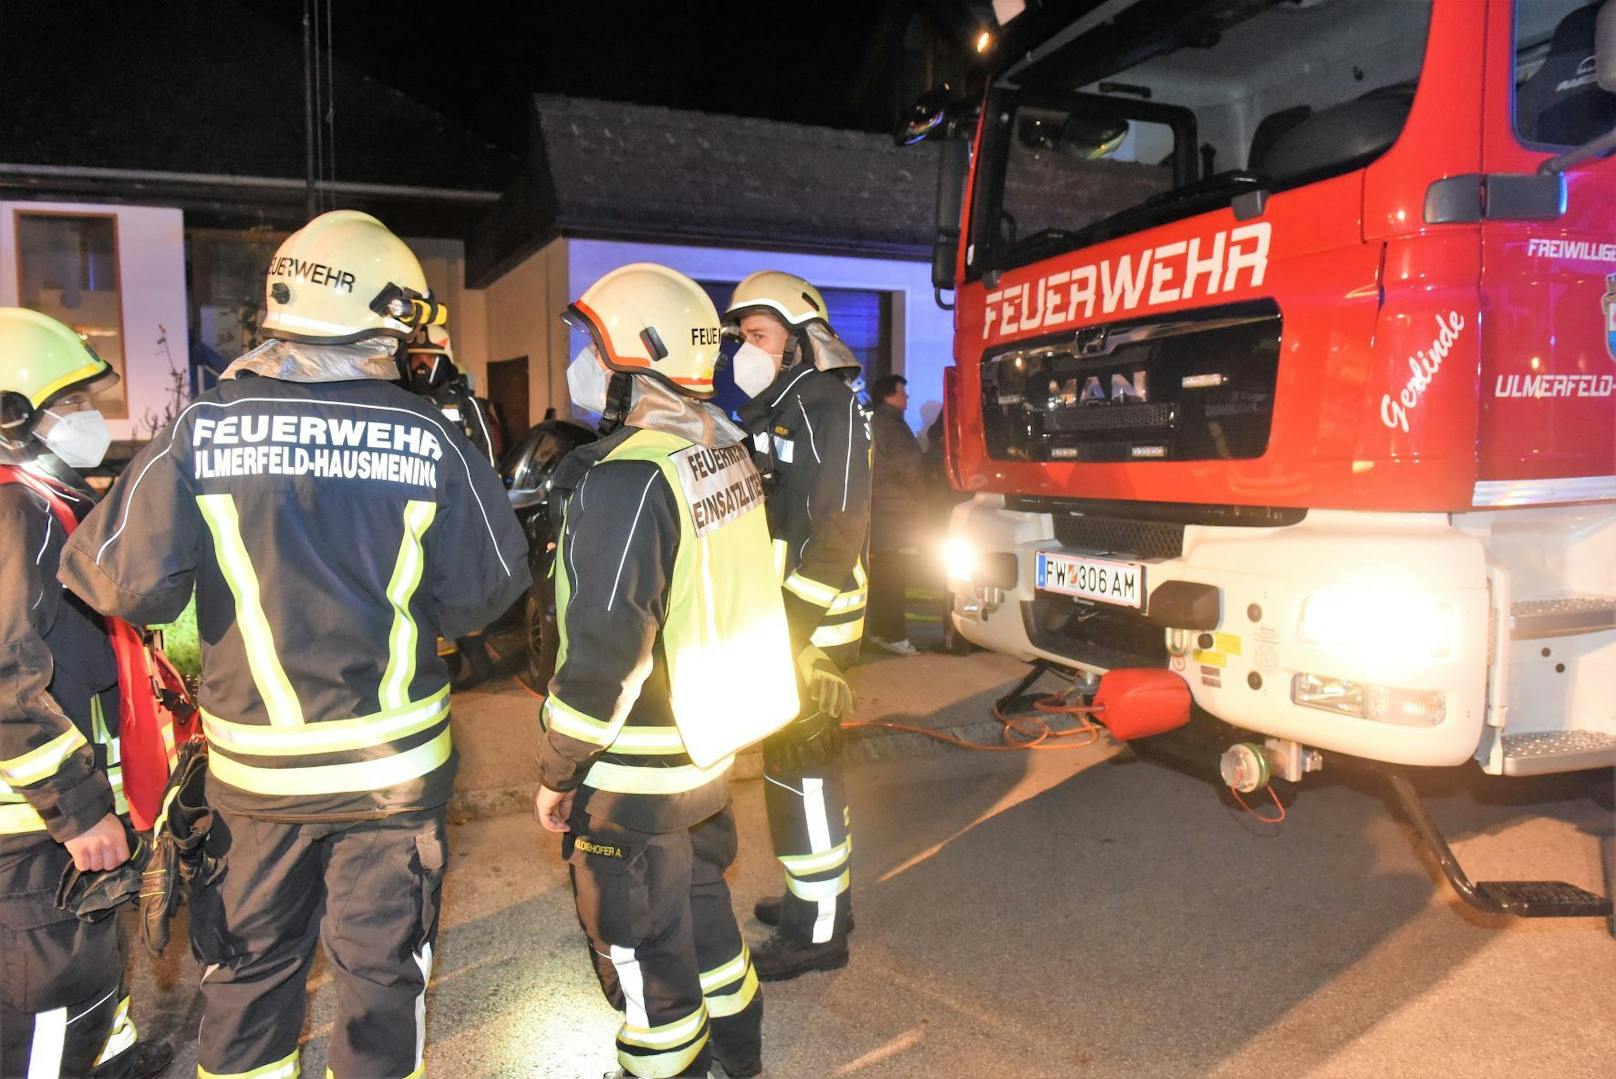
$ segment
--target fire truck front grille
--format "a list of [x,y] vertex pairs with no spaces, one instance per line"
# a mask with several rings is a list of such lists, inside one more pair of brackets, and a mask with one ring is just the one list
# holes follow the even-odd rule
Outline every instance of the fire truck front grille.
[[1062,546],[1100,553],[1107,553],[1145,559],[1165,559],[1178,557],[1183,553],[1184,525],[1170,522],[1147,521],[1056,513],[1053,517],[1055,537]]
[[1020,342],[982,358],[983,432],[989,454],[993,459],[1060,463],[1228,460],[1258,458],[1266,452],[1272,426],[1283,320],[1272,300],[1259,300],[1109,323]]

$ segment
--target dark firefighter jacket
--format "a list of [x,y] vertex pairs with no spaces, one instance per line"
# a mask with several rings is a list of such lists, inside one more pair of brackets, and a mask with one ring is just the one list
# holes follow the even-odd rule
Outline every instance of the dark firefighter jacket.
[[79,835],[111,811],[124,809],[110,780],[117,778],[118,680],[115,658],[99,616],[59,584],[55,576],[67,538],[42,489],[72,506],[80,521],[93,505],[90,494],[77,485],[30,467],[17,483],[0,483],[0,854],[48,840],[61,842]]
[[430,403],[380,378],[350,375],[345,381],[290,381],[245,371],[204,394],[143,450],[68,544],[61,579],[98,609],[146,625],[179,615],[194,585],[204,665],[199,700],[210,745],[209,800],[231,811],[285,820],[364,817],[442,805],[450,794],[455,761],[449,730],[448,678],[435,641],[480,629],[518,598],[529,583],[524,537],[492,469]]
[[773,476],[766,506],[794,649],[817,644],[844,670],[856,656],[863,634],[867,592],[866,560],[871,484],[870,420],[847,381],[836,372],[794,368],[788,369],[738,414]]
[[[771,731],[795,716],[798,706],[787,626],[772,574],[762,481],[737,430],[723,431],[717,414],[666,393],[648,393],[616,433],[571,453],[556,472],[556,487],[568,494],[556,569],[562,657],[544,706],[544,737],[539,755],[542,783],[554,791],[577,791],[573,809],[647,833],[689,828],[724,808],[731,756],[698,764],[686,750],[687,737],[718,725],[735,735],[761,721]],[[660,426],[644,428],[635,423],[648,417]]]

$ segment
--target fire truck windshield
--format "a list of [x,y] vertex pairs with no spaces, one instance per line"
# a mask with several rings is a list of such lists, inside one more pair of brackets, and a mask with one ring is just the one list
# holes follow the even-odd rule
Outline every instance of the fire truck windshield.
[[1390,147],[1402,130],[1420,75],[1431,6],[1428,0],[1322,0],[1304,5],[1210,5],[1204,18],[1216,18],[1215,10],[1243,12],[1211,33],[1191,34],[1182,22],[1129,20],[1127,9],[1101,8],[1090,25],[1080,22],[1003,76],[988,103],[967,251],[968,275],[1006,268],[1224,205],[1246,190],[1278,191],[1362,167]]

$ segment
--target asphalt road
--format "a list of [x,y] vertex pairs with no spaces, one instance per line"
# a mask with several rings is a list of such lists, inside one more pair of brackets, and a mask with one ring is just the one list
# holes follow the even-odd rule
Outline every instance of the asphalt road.
[[[1257,824],[1204,782],[1105,747],[1050,753],[947,753],[853,766],[857,930],[850,967],[766,988],[766,1059],[771,1077],[1266,1076],[1609,1076],[1616,1056],[1616,941],[1603,921],[1486,921],[1462,908],[1379,797],[1373,778],[1328,771],[1295,790],[1284,825]],[[598,995],[554,840],[520,815],[454,823],[444,925],[429,1008],[429,1075],[592,1077],[612,1067],[613,1014]],[[1613,836],[1607,773],[1540,781],[1497,781],[1466,772],[1429,777],[1432,811],[1475,877],[1554,877],[1604,891]],[[136,959],[136,1015],[147,1034],[170,1037],[179,1051],[173,1075],[189,1074],[198,1011],[195,966],[174,947],[163,964]],[[731,880],[740,912],[780,885],[768,852],[759,781],[735,785],[743,853]],[[860,676],[866,693],[901,698],[924,664],[953,663],[991,684],[1005,675],[1002,659],[934,659],[883,662]],[[303,1072],[321,1075],[334,995],[322,960],[315,972]]]

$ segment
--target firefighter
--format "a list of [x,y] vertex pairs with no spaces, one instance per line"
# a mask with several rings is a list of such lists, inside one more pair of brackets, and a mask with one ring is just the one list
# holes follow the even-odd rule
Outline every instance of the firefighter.
[[451,340],[445,327],[432,325],[423,327],[405,345],[405,374],[411,391],[432,401],[461,431],[492,467],[498,467],[498,459],[504,448],[504,435],[498,424],[491,421],[491,408],[487,400],[475,396],[469,382],[469,376],[455,365]]
[[0,308],[0,687],[0,923],[0,1076],[155,1076],[166,1070],[171,1056],[166,1044],[138,1041],[122,986],[123,958],[116,918],[86,921],[55,905],[52,896],[66,871],[105,872],[122,868],[130,856],[118,747],[122,705],[113,645],[103,621],[57,584],[56,573],[68,532],[88,513],[94,500],[77,469],[99,466],[111,438],[105,421],[90,400],[119,377],[74,331],[52,318],[23,308]]
[[[432,402],[452,424],[456,425],[489,464],[496,468],[503,441],[497,425],[491,424],[488,403],[473,396],[466,374],[454,365],[452,346],[447,330],[443,326],[427,325],[417,331],[404,346],[403,359],[404,376],[411,392]],[[495,669],[483,632],[479,631],[454,641],[461,665],[453,680],[455,691],[469,689],[494,677]]]
[[568,320],[591,339],[568,370],[569,389],[579,408],[624,420],[608,437],[575,450],[558,470],[556,485],[569,489],[556,561],[560,662],[544,706],[536,817],[547,830],[563,833],[562,846],[602,990],[624,1016],[616,1041],[621,1076],[707,1075],[712,1057],[733,1077],[760,1073],[762,1000],[746,946],[737,927],[723,873],[736,855],[736,832],[727,799],[732,750],[791,720],[798,704],[784,615],[772,577],[762,487],[739,430],[708,404],[720,335],[717,310],[698,284],[665,267],[637,263],[606,274],[568,309]]
[[[799,667],[821,666],[844,672],[857,657],[862,641],[867,593],[866,559],[871,463],[868,419],[850,383],[861,373],[857,359],[831,329],[823,296],[802,277],[762,270],[737,285],[725,316],[726,330],[744,341],[733,362],[735,382],[752,399],[738,414],[773,475],[767,506],[777,570]],[[823,677],[819,684],[834,690],[824,701],[812,694],[799,721],[764,745],[765,800],[775,852],[785,870],[785,894],[758,902],[753,913],[775,932],[753,955],[761,979],[780,980],[846,965],[851,924],[851,832],[840,761],[839,719],[852,704],[843,684]]]
[[421,1075],[425,1012],[446,851],[443,823],[456,763],[449,726],[448,680],[435,639],[470,632],[510,605],[528,584],[524,540],[495,473],[439,411],[397,385],[396,346],[419,327],[442,318],[414,253],[375,218],[352,210],[318,216],[283,242],[267,269],[265,343],[239,358],[142,451],[69,543],[61,577],[96,608],[146,624],[177,616],[194,587],[204,666],[199,697],[209,748],[206,793],[214,818],[190,900],[192,948],[203,964],[199,1075],[296,1077],[306,982],[318,935],[330,958],[338,998],[327,1072],[339,1078]]

